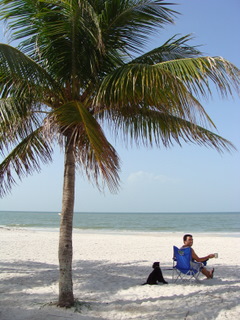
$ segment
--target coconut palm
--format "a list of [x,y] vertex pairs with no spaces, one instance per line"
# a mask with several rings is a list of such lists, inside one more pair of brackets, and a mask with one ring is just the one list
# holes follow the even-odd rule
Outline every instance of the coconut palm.
[[159,47],[145,54],[144,47],[150,34],[167,23],[172,23],[176,12],[170,9],[168,4],[160,0],[0,0],[0,18],[6,22],[12,38],[18,42],[17,48],[0,43],[0,148],[3,160],[0,166],[0,193],[2,197],[9,192],[18,179],[40,170],[41,164],[51,162],[55,144],[63,148],[65,157],[64,178],[59,245],[59,306],[72,306],[74,302],[72,282],[72,227],[74,207],[75,172],[80,168],[101,189],[107,185],[112,192],[117,191],[119,183],[119,159],[115,149],[106,138],[103,128],[108,127],[115,136],[120,136],[126,143],[134,143],[145,146],[169,146],[176,142],[179,146],[185,141],[212,147],[221,152],[233,148],[231,143],[210,130],[215,128],[213,123],[198,100],[200,96],[211,96],[210,81],[215,85],[223,96],[231,95],[233,88],[237,88],[240,82],[239,71],[234,65],[220,57],[204,57],[198,49],[189,45],[190,35],[179,38],[174,37]]

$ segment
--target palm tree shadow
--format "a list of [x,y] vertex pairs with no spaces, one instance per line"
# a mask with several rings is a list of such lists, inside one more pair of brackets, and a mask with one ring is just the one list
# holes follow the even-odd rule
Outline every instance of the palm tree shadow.
[[[201,310],[208,312],[208,305],[206,305],[206,300],[211,303],[215,301],[218,305],[218,313],[210,305],[211,312],[216,313],[212,316],[216,318],[219,312],[225,308],[234,308],[236,305],[236,296],[239,290],[239,275],[240,267],[232,266],[217,266],[214,279],[208,280],[201,280],[199,284],[184,282],[172,283],[171,278],[171,270],[165,271],[163,267],[164,278],[170,283],[168,285],[150,286],[142,286],[152,269],[150,262],[149,266],[142,266],[142,261],[124,263],[116,262],[90,260],[74,261],[73,266],[74,290],[76,298],[82,299],[90,305],[92,310],[98,309],[103,310],[111,308],[115,311],[127,309],[130,305],[134,303],[135,307],[144,313],[143,304],[150,304],[157,314],[161,305],[161,319],[179,319],[176,314],[180,311],[173,306],[171,310],[165,305],[172,305],[174,300],[182,303],[185,302],[189,309],[183,308],[183,312],[186,314],[197,308],[198,312],[202,312]],[[24,306],[29,305],[39,309],[42,305],[57,300],[58,290],[58,266],[54,264],[49,264],[30,261],[20,261],[17,263],[0,262],[2,274],[6,275],[0,281],[2,297],[1,303],[3,307],[7,306],[12,308],[12,301],[17,301],[21,305],[24,313]],[[133,290],[135,294],[135,300],[131,298],[132,293],[125,298],[125,293],[129,290]],[[173,287],[181,286],[182,290],[176,290],[181,294],[173,294]],[[196,300],[193,299],[193,295],[196,295]],[[90,293],[94,294],[92,299]],[[144,295],[141,294],[143,289]],[[170,291],[166,294],[166,290]],[[207,315],[203,314],[203,318]],[[57,313],[61,311],[56,310]]]
[[[145,282],[150,272],[152,271],[151,264],[147,267],[138,265],[139,261],[134,266],[132,262],[126,263],[109,263],[109,261],[86,261],[77,261],[73,264],[74,276],[74,282],[79,284],[83,289],[90,290],[93,288],[100,292],[104,289],[104,293],[108,289],[112,292],[116,292],[119,290],[125,290],[131,287],[141,285]],[[232,266],[217,266],[214,279],[208,280],[202,276],[198,285],[202,286],[212,287],[210,286],[233,285],[240,282],[238,275],[240,271],[240,267]],[[186,281],[173,283],[172,278],[172,273],[171,268],[162,268],[164,278],[168,281],[170,285],[194,285],[195,281]],[[227,274],[231,275],[229,279],[225,278]]]
[[[53,297],[58,292],[54,292],[54,290],[47,290],[47,288],[56,286],[58,279],[58,267],[57,265],[31,261],[19,261],[16,263],[0,262],[1,272],[5,277],[0,280],[1,288],[3,295],[3,299],[5,302],[9,300],[11,301],[20,300],[25,303],[34,301],[37,303],[42,303],[54,298]],[[38,290],[41,288],[43,290]],[[50,294],[47,292],[50,291]]]
[[84,290],[90,290],[94,287],[99,292],[108,290],[113,293],[123,289],[127,289],[131,287],[143,284],[146,280],[149,272],[150,273],[152,269],[136,265],[135,267],[132,263],[109,263],[109,261],[79,261],[74,263],[74,282],[79,284]]
[[[202,318],[207,318],[208,314],[211,313],[212,318],[216,318],[222,310],[234,308],[238,305],[239,279],[238,275],[240,270],[240,267],[232,266],[217,266],[215,278],[208,280],[202,277],[199,283],[193,282],[181,282],[173,283],[171,270],[163,271],[164,277],[169,283],[168,285],[150,286],[141,286],[151,271],[151,265],[148,267],[144,267],[130,263],[109,263],[109,261],[79,261],[74,263],[74,269],[76,292],[94,292],[95,294],[93,299],[89,301],[93,309],[98,308],[105,309],[112,308],[117,312],[118,308],[122,313],[124,309],[128,310],[129,306],[134,304],[134,308],[144,313],[144,304],[151,305],[150,309],[158,315],[161,309],[161,319],[164,320],[186,318],[186,315],[197,314],[202,314]],[[112,300],[109,307],[107,300],[108,298]],[[173,287],[179,287],[180,285],[181,289],[176,291]],[[126,291],[130,288],[130,299]],[[106,298],[95,300],[100,296]],[[118,295],[119,291],[122,294]],[[143,289],[144,294],[141,293]]]

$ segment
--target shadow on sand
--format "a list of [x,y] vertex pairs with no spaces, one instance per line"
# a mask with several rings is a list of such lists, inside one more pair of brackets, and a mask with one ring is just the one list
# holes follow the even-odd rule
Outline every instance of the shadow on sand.
[[[0,263],[1,271],[0,287],[1,295],[1,307],[0,320],[15,319],[24,319],[20,312],[25,313],[25,319],[45,319],[49,320],[58,318],[65,319],[111,319],[101,316],[101,312],[105,313],[109,311],[130,313],[131,305],[136,314],[141,314],[141,319],[148,319],[149,311],[152,315],[152,319],[216,319],[221,310],[228,310],[237,306],[239,302],[239,281],[240,267],[234,266],[217,266],[214,279],[202,280],[199,284],[182,282],[172,283],[171,278],[171,271],[163,271],[164,277],[169,283],[168,285],[150,286],[142,286],[151,270],[151,265],[147,267],[140,266],[140,261],[125,263],[111,263],[107,261],[81,261],[73,261],[73,276],[75,297],[88,303],[90,309],[78,316],[70,310],[64,311],[58,308],[41,308],[46,303],[57,300],[58,288],[58,266],[43,263],[28,261],[18,261],[14,263]],[[131,293],[124,296],[130,289]],[[207,316],[211,311],[211,317]]]

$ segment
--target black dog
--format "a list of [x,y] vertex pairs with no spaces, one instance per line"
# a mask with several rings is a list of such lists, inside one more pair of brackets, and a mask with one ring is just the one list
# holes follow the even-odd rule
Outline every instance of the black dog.
[[157,282],[162,282],[163,284],[167,284],[169,283],[165,281],[163,277],[159,262],[154,262],[152,266],[153,270],[148,277],[146,283],[142,284],[144,285],[147,284],[151,285],[155,285],[159,283]]

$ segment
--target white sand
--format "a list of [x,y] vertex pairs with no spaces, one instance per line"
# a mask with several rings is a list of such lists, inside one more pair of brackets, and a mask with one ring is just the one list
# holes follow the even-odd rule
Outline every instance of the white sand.
[[[124,234],[82,233],[74,231],[74,253],[73,268],[74,290],[75,297],[84,303],[81,313],[58,308],[54,305],[49,305],[49,302],[56,302],[58,293],[58,232],[51,232],[0,228],[0,263],[1,267],[0,278],[0,320],[54,320],[58,319],[87,320],[107,319],[111,320],[126,319],[164,319],[188,319],[218,319],[240,319],[240,260],[239,237],[194,234],[194,248],[200,257],[210,253],[219,252],[219,258],[210,260],[208,264],[210,268],[215,267],[215,275],[213,279],[207,281],[202,275],[200,283],[172,283],[171,279],[172,273],[163,269],[172,266],[172,245],[181,245],[182,234]],[[142,286],[148,275],[152,271],[151,266],[153,261],[160,261],[165,279],[169,281],[169,285]]]

